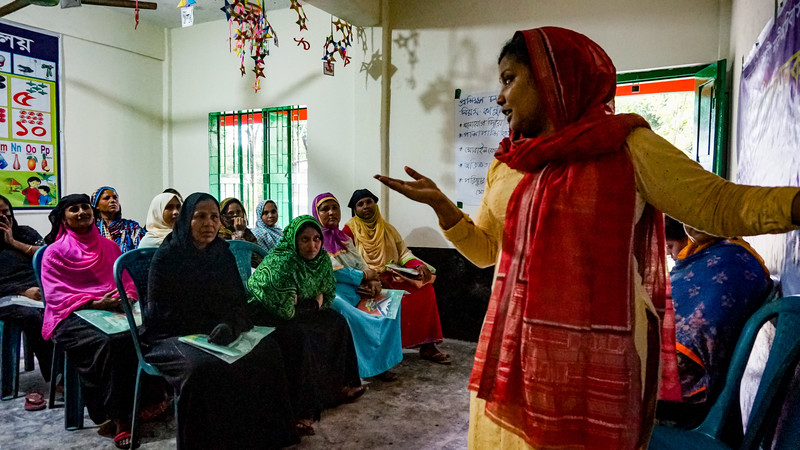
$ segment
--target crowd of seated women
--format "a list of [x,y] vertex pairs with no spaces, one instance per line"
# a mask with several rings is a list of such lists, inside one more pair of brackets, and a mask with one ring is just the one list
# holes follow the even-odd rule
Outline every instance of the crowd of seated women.
[[[143,325],[138,329],[146,360],[163,374],[163,378],[145,377],[142,386],[145,407],[137,420],[155,417],[168,409],[170,391],[176,404],[179,448],[264,448],[291,445],[304,435],[314,434],[313,422],[319,420],[321,411],[357,399],[366,391],[360,379],[370,377],[389,382],[398,376],[389,370],[403,359],[402,348],[418,348],[421,358],[448,365],[451,359],[435,346],[442,340],[431,267],[413,256],[395,229],[382,219],[372,192],[357,190],[349,202],[354,215],[342,231],[339,201],[329,192],[316,197],[310,214],[294,218],[284,230],[278,227],[277,205],[269,199],[258,203],[256,227],[248,228],[245,209],[240,200],[231,197],[219,202],[209,194],[195,193],[185,198],[170,188],[152,199],[144,227],[134,220],[124,219],[117,190],[104,185],[91,196],[76,193],[62,198],[49,216],[51,230],[43,240],[32,228],[17,225],[10,202],[0,197],[0,268],[0,320],[17,321],[27,334],[45,379],[49,378],[53,342],[58,342],[79,372],[89,418],[101,425],[99,433],[112,437],[117,448],[138,447],[130,433],[138,359],[129,333],[106,334],[75,313],[83,309],[123,312],[113,273],[114,262],[125,252],[140,248],[156,248],[149,270],[147,299],[142,299]],[[183,336],[203,333],[211,344],[228,345],[257,325],[274,329],[247,354],[231,363],[179,340]],[[244,285],[226,240],[246,240],[264,248],[267,257],[253,258],[253,273]],[[358,306],[383,294],[387,288],[406,291],[396,315],[386,316]],[[46,242],[42,260],[40,294],[31,264],[34,253]],[[127,272],[122,278],[127,297],[135,303],[139,296]],[[387,263],[405,267],[410,273],[387,272]],[[23,306],[6,301],[22,296],[34,303]]]

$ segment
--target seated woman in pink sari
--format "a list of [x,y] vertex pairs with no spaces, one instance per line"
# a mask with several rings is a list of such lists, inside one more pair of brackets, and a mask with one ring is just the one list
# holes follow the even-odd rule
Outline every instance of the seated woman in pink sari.
[[[74,313],[82,309],[122,311],[113,276],[113,264],[122,253],[116,242],[102,237],[94,223],[94,216],[89,197],[84,194],[73,194],[63,198],[49,216],[53,228],[44,240],[48,245],[43,256],[41,280],[46,304],[42,332],[43,339],[52,339],[64,347],[67,355],[80,372],[84,400],[91,419],[99,424],[111,419],[115,426],[114,441],[117,448],[127,448],[130,444],[130,418],[132,411],[137,359],[129,333],[106,334]],[[125,281],[127,293],[135,297],[135,286],[129,276]]]

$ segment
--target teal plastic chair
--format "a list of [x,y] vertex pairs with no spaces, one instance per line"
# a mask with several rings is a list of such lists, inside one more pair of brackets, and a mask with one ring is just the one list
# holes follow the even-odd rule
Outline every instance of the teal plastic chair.
[[[150,265],[157,248],[140,248],[126,252],[116,260],[113,271],[115,281],[120,297],[122,306],[125,312],[130,328],[130,332],[137,356],[138,362],[131,426],[131,442],[138,442],[137,418],[140,406],[142,374],[163,377],[162,373],[155,367],[145,361],[142,350],[137,327],[134,319],[133,308],[122,280],[123,273],[127,271],[135,285],[142,314],[143,322],[146,317],[145,312],[147,304],[148,278]],[[176,419],[177,417],[177,404],[176,406]]]
[[28,348],[26,340],[21,329],[13,324],[0,321],[0,398],[3,400],[9,400],[17,397],[19,392],[20,346],[21,342],[23,344],[24,360],[24,371],[32,371],[34,367],[32,351]]
[[251,264],[253,253],[259,254],[262,258],[266,256],[268,252],[260,246],[244,240],[228,240],[229,247],[235,258],[238,271],[245,287],[247,286],[247,282],[252,272],[252,264]]
[[[771,436],[788,386],[800,357],[800,296],[791,296],[778,299],[763,306],[752,315],[746,324],[736,346],[723,391],[700,426],[693,430],[684,430],[662,426],[655,426],[648,448],[655,450],[668,449],[690,450],[697,449],[731,449],[754,450],[760,448],[765,437]],[[774,339],[749,418],[746,433],[743,433],[739,398],[740,383],[759,329],[769,320],[774,320],[776,329]]]
[[[76,369],[67,356],[63,347],[54,339],[54,345],[51,374],[49,403],[48,408],[54,408],[58,372],[63,369],[65,421],[65,428],[71,431],[82,429],[84,420],[84,405],[80,377]],[[46,306],[45,292],[41,282],[41,268],[43,256],[47,246],[42,246],[35,254],[32,262],[35,275],[42,294],[42,299]]]

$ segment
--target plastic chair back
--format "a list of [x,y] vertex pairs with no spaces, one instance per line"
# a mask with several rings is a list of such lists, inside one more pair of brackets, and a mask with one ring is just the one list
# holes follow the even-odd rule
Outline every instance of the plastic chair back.
[[148,364],[144,360],[136,324],[134,319],[133,308],[130,301],[129,294],[126,290],[123,281],[123,273],[127,271],[136,288],[136,292],[141,309],[143,324],[146,316],[148,279],[150,264],[157,248],[140,248],[123,253],[116,261],[113,268],[114,278],[120,297],[122,306],[127,318],[136,352],[140,363],[155,370]]
[[[795,367],[800,359],[800,296],[791,296],[778,299],[763,306],[748,319],[736,346],[723,390],[701,425],[694,430],[680,430],[657,426],[654,430],[650,448],[678,448],[683,449],[703,447],[707,448],[712,444],[742,449],[758,449],[768,432],[774,427],[787,387],[793,376]],[[775,335],[767,363],[762,376],[748,421],[746,433],[742,433],[742,423],[739,402],[740,383],[759,329],[769,320],[774,320],[776,329]]]
[[138,362],[131,426],[131,441],[135,443],[138,439],[137,418],[140,408],[142,372],[154,376],[163,376],[158,369],[145,361],[141,346],[140,339],[133,312],[133,307],[123,282],[123,273],[127,271],[135,286],[142,314],[142,322],[146,322],[148,279],[151,261],[158,248],[140,248],[126,252],[116,260],[113,268],[114,278],[125,314],[129,325],[131,337],[136,351]]
[[268,252],[264,249],[256,244],[242,240],[228,240],[229,247],[235,258],[237,267],[244,286],[247,287],[247,282],[252,272],[252,259],[253,253],[259,254],[262,258],[266,256]]

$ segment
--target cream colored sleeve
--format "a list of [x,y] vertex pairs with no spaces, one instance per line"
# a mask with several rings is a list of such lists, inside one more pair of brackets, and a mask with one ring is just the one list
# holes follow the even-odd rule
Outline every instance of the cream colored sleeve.
[[638,128],[629,135],[627,142],[634,166],[637,189],[647,202],[677,220],[714,235],[727,237],[785,232],[796,228],[791,221],[791,208],[794,197],[800,192],[800,188],[786,187],[762,187],[738,185],[708,172],[667,141],[646,128]]
[[504,217],[500,219],[493,214],[490,205],[490,199],[497,201],[497,197],[505,197],[506,205],[511,193],[501,193],[493,191],[497,188],[496,179],[498,175],[497,170],[499,164],[498,160],[493,160],[487,175],[487,183],[475,220],[464,214],[461,220],[451,228],[443,231],[446,238],[467,258],[478,267],[484,268],[496,264],[502,237]]

